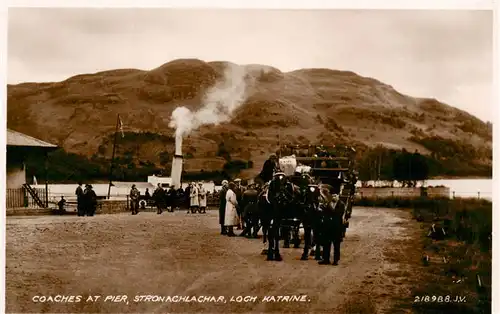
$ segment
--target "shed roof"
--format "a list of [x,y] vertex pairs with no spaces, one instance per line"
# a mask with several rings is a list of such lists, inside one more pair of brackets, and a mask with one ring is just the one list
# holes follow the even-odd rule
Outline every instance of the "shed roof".
[[59,146],[52,144],[51,144],[35,138],[19,132],[8,129],[7,130],[7,146],[20,146],[37,147],[52,148],[56,148]]

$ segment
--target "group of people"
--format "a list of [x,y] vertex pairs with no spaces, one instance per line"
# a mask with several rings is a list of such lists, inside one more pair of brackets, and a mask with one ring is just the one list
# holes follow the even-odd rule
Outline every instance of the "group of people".
[[183,207],[188,209],[188,213],[206,213],[207,204],[207,200],[209,192],[205,189],[202,182],[191,182],[185,189],[179,188],[177,190],[175,186],[164,189],[159,182],[152,196],[151,196],[148,189],[146,189],[144,197],[141,198],[141,195],[135,184],[132,187],[129,195],[131,204],[132,215],[136,215],[139,211],[141,199],[146,201],[142,203],[144,207],[152,200],[157,209],[157,214],[162,214],[165,209],[170,213]]
[[[85,185],[85,189],[82,188],[82,184],[83,183],[79,182],[75,192],[77,199],[77,216],[94,216],[97,208],[97,195],[93,189],[92,185],[88,184]],[[60,202],[63,200],[63,196]],[[61,209],[61,204],[59,206]],[[63,206],[65,202],[64,200]]]
[[196,182],[191,182],[187,188],[185,193],[189,196],[189,208],[188,212],[195,213],[198,211],[198,213],[206,213],[207,201],[207,191],[204,187],[202,182],[194,183]]
[[[143,198],[140,193],[135,184],[133,184],[129,193],[132,215],[137,215],[140,208],[143,209],[153,201],[157,209],[157,214],[162,214],[165,209],[170,212],[174,212],[174,208],[179,207],[179,205],[177,201],[179,192],[173,186],[164,190],[160,183],[158,183],[157,187],[154,191],[152,196],[147,187]],[[141,200],[143,201],[141,204]]]

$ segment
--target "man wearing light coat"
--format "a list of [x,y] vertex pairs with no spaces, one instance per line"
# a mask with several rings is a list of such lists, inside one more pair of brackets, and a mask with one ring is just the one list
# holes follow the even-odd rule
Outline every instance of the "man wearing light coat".
[[191,182],[190,195],[190,204],[191,212],[194,213],[197,211],[199,206],[198,189],[195,184],[194,181],[192,184]]
[[219,193],[219,223],[221,227],[221,235],[227,235],[227,231],[224,225],[225,223],[225,217],[226,199],[226,195],[228,187],[228,181],[223,179],[222,184],[222,188]]
[[200,213],[206,213],[207,201],[207,191],[204,189],[203,184],[202,182],[199,182],[199,186],[198,191]]
[[225,215],[224,224],[227,229],[227,235],[231,237],[236,235],[234,233],[233,227],[238,225],[238,221],[237,208],[238,204],[237,200],[237,196],[235,192],[236,185],[232,182],[231,182],[227,191],[226,196],[226,200]]

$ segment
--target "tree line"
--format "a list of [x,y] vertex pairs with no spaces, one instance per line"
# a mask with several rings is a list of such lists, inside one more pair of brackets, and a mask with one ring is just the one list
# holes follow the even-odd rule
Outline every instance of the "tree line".
[[[415,137],[410,139],[426,148],[432,153],[428,154],[421,154],[417,151],[411,152],[404,149],[389,149],[383,146],[369,147],[361,144],[357,146],[356,168],[359,173],[359,181],[377,180],[390,181],[396,180],[407,186],[413,186],[418,181],[438,176],[459,177],[476,176],[491,177],[492,169],[491,164],[477,161],[481,159],[491,160],[492,151],[484,148],[475,148],[470,145],[438,137],[420,138]],[[91,158],[59,149],[49,154],[50,164],[47,179],[51,182],[65,183],[81,181],[107,181],[109,177],[111,160],[99,153],[102,147]],[[171,169],[171,153],[163,151],[158,153],[157,161],[143,160],[135,161],[132,153],[126,151],[115,158],[112,176],[112,180],[119,181],[143,181],[152,174],[169,176]],[[233,159],[229,149],[221,142],[216,150],[216,156],[224,159],[225,163],[221,169],[203,169],[199,171],[183,173],[183,179],[188,180],[210,180],[219,181],[236,177],[245,169],[253,169],[254,165],[252,160]],[[28,179],[34,176],[42,179],[45,175],[44,159],[32,158],[26,161],[26,171]],[[193,159],[198,156],[188,156]],[[257,173],[261,169],[255,169]]]
[[[457,152],[449,154],[445,157],[441,153],[433,151],[428,155],[419,153],[418,151],[410,152],[405,149],[398,150],[386,148],[379,146],[368,150],[358,154],[357,167],[360,181],[380,180],[383,181],[398,181],[402,183],[406,186],[415,186],[417,181],[426,180],[433,177],[467,177],[472,176],[491,177],[492,173],[491,165],[486,164],[479,162],[475,159]],[[477,155],[476,151],[470,154]],[[444,150],[449,151],[445,146]],[[443,150],[443,146],[438,149]]]

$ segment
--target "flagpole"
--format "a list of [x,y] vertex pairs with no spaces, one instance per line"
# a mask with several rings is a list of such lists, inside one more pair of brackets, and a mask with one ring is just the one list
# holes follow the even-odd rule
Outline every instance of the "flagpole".
[[112,155],[110,167],[109,176],[109,182],[107,199],[110,199],[110,193],[112,182],[112,175],[114,163],[115,154],[116,148],[117,136],[120,119],[120,118],[118,113],[117,118],[116,127],[114,135],[114,141]]
[[279,151],[278,149],[279,154],[278,158],[281,158],[281,153],[282,155],[281,149],[282,151],[281,146],[281,128],[279,128],[278,131],[279,132],[278,135],[278,141]]

